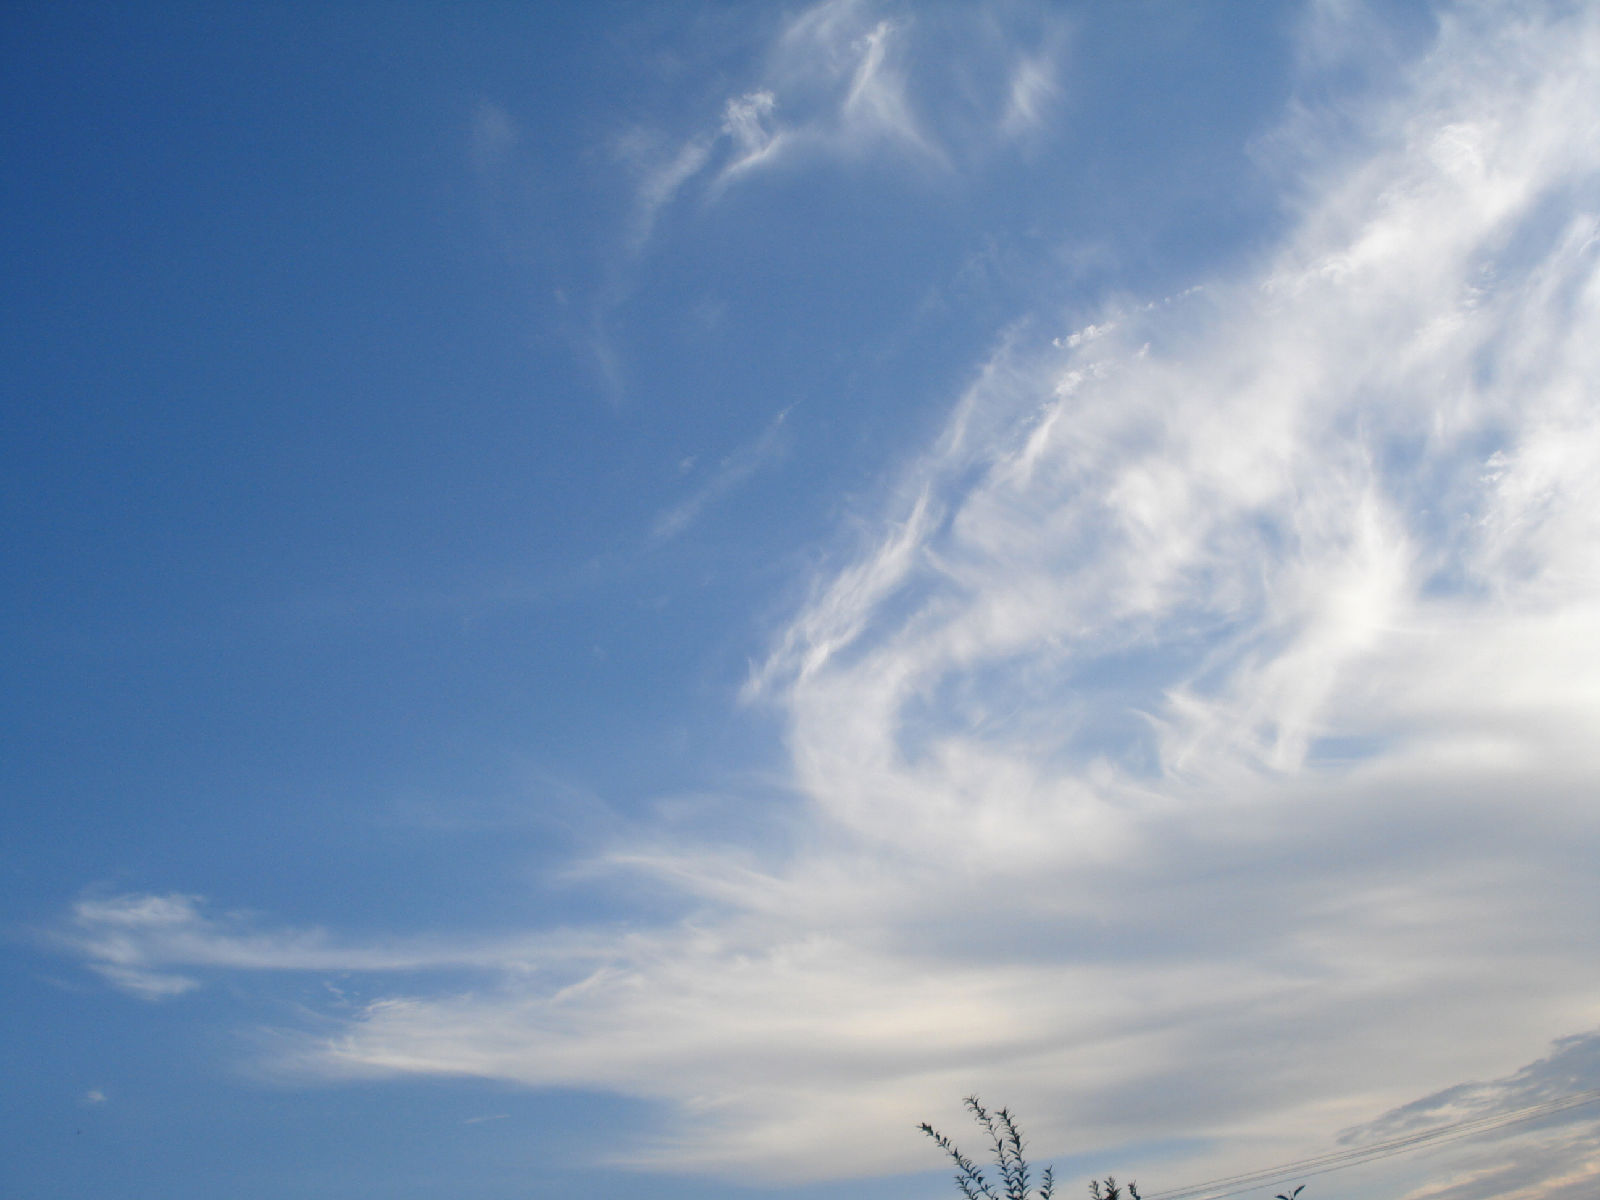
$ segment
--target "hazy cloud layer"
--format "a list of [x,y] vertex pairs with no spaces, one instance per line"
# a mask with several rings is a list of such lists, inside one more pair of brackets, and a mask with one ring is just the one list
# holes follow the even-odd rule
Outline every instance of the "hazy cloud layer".
[[[1133,1145],[1110,1169],[1140,1173],[1139,1142],[1185,1135],[1215,1148],[1164,1170],[1186,1178],[1322,1149],[1329,1133],[1466,1078],[1503,1078],[1486,1101],[1510,1103],[1534,1076],[1505,1074],[1550,1040],[1600,1019],[1600,812],[1600,405],[1600,16],[1524,6],[1464,8],[1354,138],[1294,183],[1311,201],[1279,249],[1231,278],[1054,330],[1042,314],[984,364],[935,445],[906,470],[876,526],[814,589],[752,676],[749,698],[777,712],[811,821],[788,854],[647,839],[616,849],[615,868],[651,872],[702,902],[694,920],[629,935],[579,929],[560,944],[449,953],[338,947],[321,936],[248,933],[179,898],[124,898],[79,908],[74,943],[113,981],[152,997],[183,990],[199,967],[412,969],[515,961],[476,989],[390,996],[303,1053],[323,1071],[471,1074],[543,1086],[585,1086],[668,1102],[677,1122],[635,1161],[780,1180],[927,1166],[906,1122],[949,1119],[961,1094],[977,1089],[1027,1113],[1038,1152]],[[687,146],[647,191],[650,215],[699,174],[726,183],[796,152],[885,141],[936,163],[952,144],[916,104],[898,19],[839,2],[808,11],[784,32],[764,86],[729,102],[719,133]],[[1460,1176],[1440,1197],[1572,1200],[1594,1148],[1592,1124],[1520,1139],[1514,1164]],[[1024,55],[994,112],[1000,122],[1036,120],[1052,71]],[[805,80],[824,96],[803,119],[788,114]]]

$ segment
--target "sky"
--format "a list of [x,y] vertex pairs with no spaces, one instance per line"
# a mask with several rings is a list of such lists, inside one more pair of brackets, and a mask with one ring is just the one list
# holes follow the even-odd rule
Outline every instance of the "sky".
[[1067,1196],[1108,1172],[1161,1192],[1478,1120],[1479,1132],[1320,1176],[1275,1176],[1243,1194],[1386,1200],[1591,1200],[1600,1181],[1600,1103],[1526,1112],[1600,1087],[1600,8],[1576,1],[614,3],[10,4],[0,18],[4,684],[0,688],[0,1192],[21,1197],[474,1200],[567,1196],[920,1200],[954,1193],[926,1120],[982,1155],[962,1097],[1010,1107]]

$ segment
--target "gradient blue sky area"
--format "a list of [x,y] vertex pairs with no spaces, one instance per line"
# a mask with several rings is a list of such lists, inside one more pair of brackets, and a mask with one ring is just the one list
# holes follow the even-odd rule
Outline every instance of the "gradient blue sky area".
[[[368,1198],[946,1196],[952,1188],[918,1121],[966,1134],[963,1094],[1012,1105],[1067,1194],[1106,1171],[1160,1190],[1600,1089],[1600,11],[1581,2],[824,3],[10,5],[0,19],[4,637],[0,772],[0,1192],[13,1197]],[[1600,1181],[1600,1105],[1311,1180],[1306,1199],[1591,1200]]]

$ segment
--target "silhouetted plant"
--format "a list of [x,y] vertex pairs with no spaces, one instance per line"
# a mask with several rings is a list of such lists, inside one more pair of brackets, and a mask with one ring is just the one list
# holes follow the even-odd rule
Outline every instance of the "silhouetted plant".
[[[1116,1181],[1114,1177],[1108,1175],[1104,1181],[1103,1188],[1100,1181],[1091,1180],[1089,1187],[1092,1200],[1120,1200],[1122,1193],[1122,1187]],[[1126,1188],[1130,1200],[1142,1200],[1135,1183],[1130,1181]]]
[[[1005,1107],[991,1114],[974,1095],[964,1099],[965,1106],[988,1136],[1003,1195],[997,1191],[974,1161],[961,1152],[952,1140],[924,1121],[918,1128],[931,1138],[956,1166],[955,1183],[966,1200],[1031,1200],[1035,1194],[1030,1188],[1031,1169],[1024,1156],[1024,1139],[1011,1113]],[[1111,1175],[1103,1181],[1091,1181],[1089,1187],[1092,1200],[1122,1200],[1123,1188]],[[1036,1195],[1039,1200],[1051,1200],[1054,1193],[1053,1169],[1048,1167],[1042,1173]],[[1127,1200],[1142,1200],[1134,1182],[1126,1184]],[[1276,1200],[1297,1200],[1300,1188],[1290,1196],[1280,1196]]]
[[[1004,1200],[1030,1200],[1035,1193],[1030,1188],[1031,1169],[1023,1154],[1024,1142],[1018,1126],[1007,1108],[1002,1108],[992,1114],[973,1095],[964,1099],[965,1106],[988,1135]],[[979,1167],[959,1150],[952,1140],[924,1122],[919,1126],[948,1156],[956,1166],[955,1181],[965,1200],[1002,1200],[1002,1194],[997,1192]],[[1053,1171],[1048,1167],[1042,1173],[1037,1191],[1038,1200],[1051,1200],[1054,1188]]]

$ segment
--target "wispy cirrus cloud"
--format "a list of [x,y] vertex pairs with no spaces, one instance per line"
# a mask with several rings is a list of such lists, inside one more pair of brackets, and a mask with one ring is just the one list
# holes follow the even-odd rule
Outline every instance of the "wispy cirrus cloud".
[[625,392],[627,371],[613,316],[633,290],[633,270],[676,205],[714,206],[751,181],[774,171],[831,165],[854,170],[882,170],[887,163],[906,172],[945,178],[982,169],[999,152],[1027,144],[1049,129],[1060,107],[1069,28],[1050,7],[1025,3],[981,10],[961,5],[906,5],[869,0],[822,0],[779,22],[755,72],[685,127],[641,122],[613,138],[609,151],[631,176],[631,199],[611,268],[581,339],[605,392],[615,404]]
[[791,408],[785,408],[778,413],[755,440],[738,448],[719,461],[706,477],[688,496],[661,513],[653,523],[652,534],[658,541],[676,537],[690,527],[706,509],[743,484],[783,452],[783,431]]
[[380,944],[345,941],[320,928],[292,930],[267,926],[249,913],[211,913],[204,898],[191,894],[129,894],[82,897],[53,934],[54,940],[85,958],[93,970],[117,987],[143,999],[162,1000],[184,994],[202,985],[201,976],[214,971],[396,972],[489,969],[497,973],[531,967],[536,962],[544,969],[580,963],[588,957],[583,938],[573,939],[561,934],[508,938],[408,938]]
[[735,183],[784,164],[818,161],[861,162],[891,154],[910,164],[942,171],[991,153],[993,148],[1031,135],[1047,125],[1061,94],[1059,79],[1066,41],[1064,24],[1044,11],[1017,10],[1014,21],[957,6],[895,6],[860,0],[823,0],[790,19],[776,36],[759,78],[747,89],[727,97],[713,122],[679,142],[636,131],[620,143],[623,157],[636,163],[640,174],[629,244],[636,251],[648,242],[661,212],[695,182],[709,198],[718,196]]
[[[1035,315],[982,365],[940,436],[906,471],[861,541],[812,581],[811,600],[777,633],[749,688],[783,722],[799,827],[781,849],[634,835],[601,864],[662,879],[693,903],[694,917],[630,932],[579,931],[575,955],[538,943],[451,954],[335,945],[325,935],[252,933],[208,918],[191,900],[131,898],[80,914],[76,948],[117,982],[190,980],[196,968],[505,966],[480,987],[398,990],[301,1052],[320,1071],[477,1075],[539,1086],[597,1087],[662,1103],[674,1121],[632,1162],[792,1180],[925,1166],[905,1124],[976,1088],[1042,1117],[1031,1126],[1041,1155],[1068,1145],[1122,1149],[1111,1168],[1153,1178],[1146,1147],[1181,1133],[1198,1149],[1166,1170],[1205,1175],[1320,1148],[1328,1133],[1464,1079],[1502,1076],[1552,1035],[1595,1026],[1600,687],[1600,146],[1582,115],[1600,110],[1600,18],[1590,11],[1481,5],[1444,19],[1437,42],[1334,152],[1306,156],[1299,224],[1270,255],[1172,299],[1113,307],[1076,332]],[[867,9],[838,3],[808,13],[797,44],[839,47],[838,97],[863,76],[887,91],[862,110],[878,138],[896,127],[893,24],[870,61]],[[737,109],[673,186],[787,156],[783,88]],[[1577,1125],[1569,1148],[1529,1145],[1514,1185],[1527,1200],[1567,1200],[1588,1136]],[[1491,1195],[1486,1174],[1450,1199]]]

